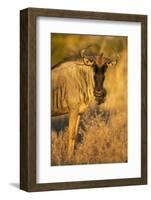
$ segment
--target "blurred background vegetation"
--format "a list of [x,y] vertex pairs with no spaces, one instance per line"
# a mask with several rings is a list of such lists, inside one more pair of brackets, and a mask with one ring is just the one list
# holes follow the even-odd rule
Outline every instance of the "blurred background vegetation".
[[[89,46],[92,45],[92,48],[90,48],[88,53],[90,54],[94,53],[99,54],[103,52],[106,56],[115,57],[118,53],[120,57],[118,64],[114,67],[111,67],[107,69],[104,85],[107,91],[107,97],[105,102],[98,107],[94,107],[89,109],[81,118],[75,153],[70,164],[85,164],[106,163],[123,162],[127,162],[128,158],[127,157],[127,118],[127,79],[128,81],[127,72],[127,37],[119,36],[101,36],[85,35],[63,34],[51,33],[51,64],[52,66],[63,60],[67,57],[74,56],[79,56],[80,50]],[[51,165],[67,165],[66,152],[66,148],[68,129],[68,125],[64,121],[67,121],[63,119],[63,125],[61,129],[59,130],[52,128],[51,135]],[[57,124],[62,122],[51,122],[57,125]]]
[[67,57],[78,56],[81,49],[85,48],[90,45],[91,46],[92,44],[92,47],[90,48],[88,53],[94,53],[98,54],[102,52],[106,53],[108,56],[112,56],[114,54],[122,52],[123,50],[127,48],[127,37],[113,36],[102,36],[82,35],[66,34],[62,34],[52,33],[51,36],[51,52],[52,66],[56,64],[62,60]]

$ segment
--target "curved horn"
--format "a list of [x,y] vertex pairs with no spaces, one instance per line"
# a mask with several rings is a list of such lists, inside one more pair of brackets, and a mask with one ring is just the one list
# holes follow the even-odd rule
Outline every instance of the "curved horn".
[[112,59],[112,63],[116,63],[117,65],[118,60],[119,62],[120,56],[118,53],[115,58]]
[[117,53],[116,60],[118,61],[120,59],[120,55],[118,54]]
[[86,49],[82,49],[80,53],[81,57],[84,58],[85,57]]
[[116,48],[114,48],[115,55],[115,59],[117,62],[120,58],[120,56]]
[[117,62],[118,64],[119,57],[120,56],[117,57],[112,59],[108,59],[106,63],[107,63],[108,67],[112,66],[116,66]]
[[[89,45],[85,48],[81,50],[80,54],[82,58],[85,57],[89,56],[87,55],[86,54],[87,50],[92,47],[95,47],[100,48],[99,45],[95,44],[91,44]],[[93,55],[94,55],[94,54],[93,53]],[[91,54],[91,56],[92,56],[92,55]]]

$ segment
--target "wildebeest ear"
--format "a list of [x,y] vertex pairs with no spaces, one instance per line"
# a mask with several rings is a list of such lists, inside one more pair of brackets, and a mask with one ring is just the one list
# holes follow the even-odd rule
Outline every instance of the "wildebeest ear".
[[116,60],[114,60],[110,62],[107,64],[108,67],[112,67],[116,66],[116,65],[118,61]]
[[90,59],[86,57],[84,57],[83,60],[84,64],[88,66],[92,66],[94,64],[94,60],[92,59]]
[[113,66],[113,67],[117,65],[117,64],[120,59],[120,55],[118,55],[120,54],[116,55],[116,57],[111,60],[110,61],[109,63],[108,61],[108,67]]
[[88,66],[92,66],[95,62],[94,56],[92,56],[86,55],[86,49],[82,49],[84,50],[81,50],[80,54],[83,59],[84,64]]

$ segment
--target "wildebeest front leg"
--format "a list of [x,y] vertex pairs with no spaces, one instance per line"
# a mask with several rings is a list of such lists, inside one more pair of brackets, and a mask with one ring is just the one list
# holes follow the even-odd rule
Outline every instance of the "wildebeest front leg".
[[76,138],[78,128],[79,122],[80,117],[78,113],[78,109],[74,109],[70,111],[69,116],[69,126],[68,137],[67,152],[67,156],[69,163],[71,160],[71,158],[74,152],[74,150]]

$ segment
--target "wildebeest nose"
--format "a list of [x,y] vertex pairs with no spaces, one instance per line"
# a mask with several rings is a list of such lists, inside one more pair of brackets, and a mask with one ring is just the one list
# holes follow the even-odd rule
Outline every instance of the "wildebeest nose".
[[103,103],[105,101],[106,91],[103,87],[103,89],[99,91],[96,90],[94,91],[95,99],[99,105],[100,104]]
[[103,87],[103,89],[99,91],[95,90],[94,93],[95,96],[98,97],[105,97],[106,95],[106,91]]

